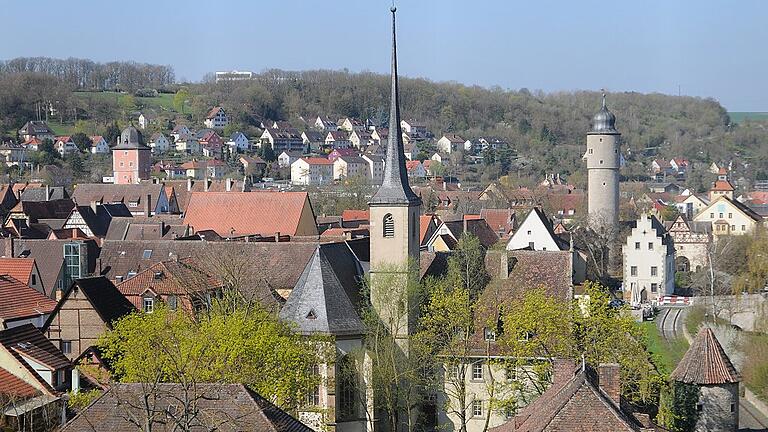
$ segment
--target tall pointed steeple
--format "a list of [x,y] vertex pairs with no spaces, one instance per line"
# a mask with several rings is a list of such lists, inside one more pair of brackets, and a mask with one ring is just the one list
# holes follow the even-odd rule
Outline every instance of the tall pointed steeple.
[[370,205],[405,204],[420,205],[420,199],[410,188],[407,174],[400,121],[396,42],[396,21],[395,17],[396,7],[392,6],[390,10],[392,14],[392,43],[391,76],[391,101],[389,119],[389,129],[386,153],[386,163],[382,185],[371,200]]

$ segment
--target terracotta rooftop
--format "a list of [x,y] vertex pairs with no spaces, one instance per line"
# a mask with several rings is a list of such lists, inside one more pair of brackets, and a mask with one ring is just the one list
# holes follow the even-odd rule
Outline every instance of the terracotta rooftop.
[[223,285],[221,281],[202,270],[198,264],[191,258],[184,258],[176,260],[168,260],[154,264],[136,275],[117,285],[117,289],[125,296],[134,296],[143,294],[149,288],[158,295],[182,295],[194,292],[204,292],[219,288]]
[[5,321],[24,318],[33,317],[44,314],[49,314],[56,306],[56,302],[20,281],[7,275],[0,275],[0,320]]
[[35,266],[35,260],[31,258],[0,258],[0,274],[8,275],[17,280],[25,284],[29,284],[32,272]]
[[734,191],[735,189],[731,183],[729,181],[725,180],[717,180],[714,184],[711,190],[714,191]]
[[366,221],[370,219],[370,215],[368,210],[354,210],[346,209],[348,210],[343,210],[342,215],[342,221]]
[[191,226],[195,231],[212,230],[222,236],[259,234],[268,236],[278,233],[294,236],[317,234],[316,230],[306,233],[302,232],[302,217],[309,213],[309,218],[314,225],[314,220],[307,192],[268,192],[193,192],[184,217],[184,223]]
[[690,347],[670,377],[672,380],[692,384],[716,384],[733,383],[741,381],[741,376],[735,368],[714,334],[711,328],[705,327],[700,330]]
[[9,395],[15,398],[27,398],[35,395],[39,393],[34,387],[9,372],[1,367],[0,368],[0,395]]

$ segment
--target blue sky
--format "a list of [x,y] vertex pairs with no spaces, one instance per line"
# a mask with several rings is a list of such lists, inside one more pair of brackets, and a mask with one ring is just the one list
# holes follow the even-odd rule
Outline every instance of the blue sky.
[[[574,1],[454,0],[398,0],[399,67],[402,75],[513,89],[524,88],[551,91],[606,88],[611,91],[679,93],[716,98],[730,111],[768,111],[768,24],[768,1],[744,0],[733,2],[710,0]],[[102,61],[117,59],[173,65],[178,79],[198,80],[208,71],[235,69],[260,71],[271,67],[292,70],[324,68],[388,72],[389,21],[388,0],[168,1],[40,0],[31,5],[24,1],[3,2],[3,42],[0,46],[0,59],[22,56],[79,57]],[[29,25],[31,15],[35,22],[52,25]]]

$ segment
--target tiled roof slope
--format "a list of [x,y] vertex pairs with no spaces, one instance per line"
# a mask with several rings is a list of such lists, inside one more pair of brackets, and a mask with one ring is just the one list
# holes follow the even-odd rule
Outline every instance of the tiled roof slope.
[[[347,271],[336,272],[331,263],[331,255],[340,252],[333,249],[340,247],[333,244],[319,245],[280,312],[280,318],[295,323],[302,334],[322,333],[338,336],[363,334],[365,329],[354,304],[347,291],[357,292],[354,274]],[[346,289],[341,279],[349,279],[346,285],[354,285]],[[335,244],[347,248],[342,242]],[[339,261],[339,265],[345,264]],[[362,276],[361,272],[357,275]]]
[[[310,428],[243,385],[239,384],[197,384],[191,397],[196,402],[196,408],[205,415],[198,415],[189,430],[195,432],[214,430],[225,432],[254,431],[267,432],[313,432]],[[139,383],[127,384],[121,383],[113,386],[60,429],[61,432],[88,431],[92,430],[94,425],[99,425],[98,429],[113,432],[131,432],[136,430],[136,426],[127,419],[142,415],[138,404],[152,385]],[[177,425],[165,413],[176,411],[183,408],[179,401],[184,389],[180,384],[160,384],[155,386],[156,406],[165,408],[159,409],[153,429],[160,432],[177,430]]]
[[40,293],[26,284],[8,275],[0,275],[0,321],[32,317],[52,312],[56,306],[56,302]]
[[170,260],[157,263],[116,286],[123,295],[141,295],[150,287],[156,294],[165,295],[174,295],[187,294],[193,292],[205,292],[222,286],[222,281],[203,271],[193,258],[183,258],[176,260]]
[[670,377],[672,380],[692,384],[716,384],[733,383],[741,381],[741,377],[718,341],[711,328],[705,327],[700,330],[693,342]]
[[8,395],[13,398],[24,398],[36,395],[38,392],[34,387],[17,377],[1,367],[0,368],[0,397]]
[[644,428],[632,415],[625,412],[598,387],[594,371],[580,368],[571,378],[561,383],[555,383],[531,404],[522,409],[515,418],[499,426],[490,429],[491,432],[545,432],[564,431],[605,432],[636,431],[655,430],[651,428]]
[[281,243],[184,241],[179,240],[167,241],[133,240],[135,241],[107,241],[103,243],[100,257],[105,276],[113,280],[117,276],[126,276],[130,272],[139,272],[156,263],[170,259],[190,257],[194,258],[212,274],[225,280],[229,277],[237,279],[239,286],[250,290],[241,294],[253,299],[257,299],[273,305],[275,301],[273,290],[293,288],[315,250],[318,242],[279,242]]
[[311,234],[299,232],[302,214],[310,204],[306,192],[206,192],[192,194],[184,218],[184,223],[189,225],[196,231],[211,229],[222,236],[259,234],[272,235],[278,232],[292,236]]
[[71,363],[61,351],[48,340],[42,332],[31,324],[24,325],[0,331],[0,343],[8,349],[30,358],[53,369],[60,369],[69,367]]
[[4,258],[0,258],[0,274],[5,274],[26,284],[29,284],[29,280],[35,265],[35,260],[31,258]]

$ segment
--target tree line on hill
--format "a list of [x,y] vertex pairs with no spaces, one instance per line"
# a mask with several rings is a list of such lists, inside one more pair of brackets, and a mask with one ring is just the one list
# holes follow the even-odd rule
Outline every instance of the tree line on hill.
[[[142,88],[176,92],[172,108],[163,113],[171,121],[199,124],[212,106],[223,106],[232,120],[231,130],[242,130],[253,138],[262,120],[286,120],[301,128],[307,128],[298,118],[325,115],[337,118],[347,116],[370,120],[384,126],[388,120],[389,76],[375,73],[321,70],[294,72],[270,70],[255,75],[252,80],[174,84],[173,70],[167,66],[112,62],[101,64],[86,60],[68,59],[23,58],[0,62],[0,127],[9,136],[27,120],[44,117],[46,106],[57,121],[68,124],[85,121],[102,128],[118,120],[124,126],[141,107]],[[422,122],[438,137],[444,133],[457,133],[466,138],[497,136],[511,143],[510,157],[498,158],[490,155],[485,177],[497,177],[511,173],[518,178],[540,179],[544,173],[558,173],[578,179],[583,176],[582,154],[591,119],[600,107],[600,93],[595,91],[545,93],[540,91],[489,88],[403,77],[400,82],[402,117]],[[647,165],[651,158],[669,159],[679,157],[702,163],[738,161],[750,164],[743,174],[749,180],[768,177],[768,133],[765,122],[751,121],[733,124],[724,108],[712,99],[626,92],[607,94],[608,107],[618,116],[616,126],[622,134],[622,150],[629,165],[621,172],[630,180],[648,180]],[[112,98],[89,93],[71,94],[72,89],[119,89],[131,94]],[[516,156],[521,157],[514,163],[508,163]]]
[[105,63],[99,63],[91,60],[75,58],[59,59],[44,57],[20,57],[0,62],[0,74],[15,74],[27,72],[39,73],[52,76],[60,80],[74,90],[110,90],[121,89],[131,92],[145,88],[156,89],[174,83],[175,75],[172,66],[158,65],[128,61],[113,61]]

